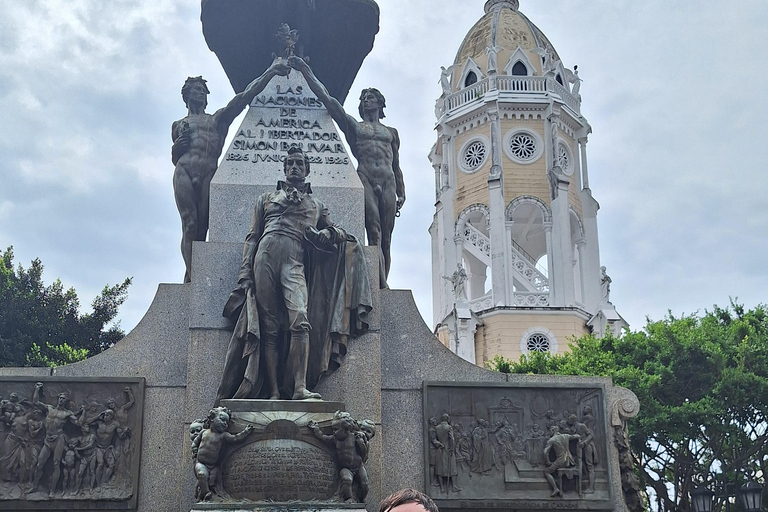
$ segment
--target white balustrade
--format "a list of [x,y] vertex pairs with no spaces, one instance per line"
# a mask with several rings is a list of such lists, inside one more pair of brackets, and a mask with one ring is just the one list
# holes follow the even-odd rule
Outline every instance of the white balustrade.
[[[576,112],[580,113],[580,99],[569,92],[567,88],[553,79],[545,77],[513,76],[497,76],[496,81],[496,86],[499,91],[512,92],[520,94],[542,94],[551,93],[558,96],[569,107]],[[476,100],[480,99],[489,91],[490,85],[489,77],[448,96],[448,110],[454,110]]]

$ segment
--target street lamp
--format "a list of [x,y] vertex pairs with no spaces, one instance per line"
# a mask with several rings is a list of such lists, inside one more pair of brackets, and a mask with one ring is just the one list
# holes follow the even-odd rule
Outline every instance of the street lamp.
[[716,494],[711,490],[703,486],[698,487],[690,493],[694,512],[712,512],[715,497],[725,498],[726,508],[726,512],[730,512],[730,497],[736,496],[740,497],[742,506],[745,512],[760,512],[762,507],[762,493],[763,489],[761,485],[753,481],[749,481],[736,491],[735,485],[727,482],[721,488],[721,494]]

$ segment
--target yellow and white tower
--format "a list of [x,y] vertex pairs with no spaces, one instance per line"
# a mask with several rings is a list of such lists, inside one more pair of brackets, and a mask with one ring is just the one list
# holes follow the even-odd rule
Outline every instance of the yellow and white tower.
[[589,188],[586,145],[591,128],[582,114],[578,69],[566,69],[548,38],[520,12],[518,0],[487,0],[483,17],[468,32],[452,66],[442,69],[441,84],[443,92],[436,105],[438,139],[429,156],[436,175],[436,210],[431,228],[433,262],[433,311],[437,335],[449,348],[467,360],[481,364],[499,354],[514,358],[531,351],[564,352],[570,336],[593,332],[599,336],[627,325],[609,301],[610,279],[601,268],[596,215],[599,207]]

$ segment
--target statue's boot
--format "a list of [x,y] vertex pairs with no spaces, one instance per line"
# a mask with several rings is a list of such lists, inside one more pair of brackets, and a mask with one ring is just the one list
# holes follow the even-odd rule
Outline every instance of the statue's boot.
[[321,394],[310,392],[306,387],[306,377],[309,354],[309,332],[305,330],[297,332],[293,332],[291,337],[290,358],[293,367],[294,387],[293,400],[317,399],[322,399]]
[[277,346],[277,341],[276,337],[269,336],[269,338],[265,335],[265,347],[264,354],[266,361],[267,383],[270,395],[269,400],[280,400],[280,395],[277,376],[278,355]]

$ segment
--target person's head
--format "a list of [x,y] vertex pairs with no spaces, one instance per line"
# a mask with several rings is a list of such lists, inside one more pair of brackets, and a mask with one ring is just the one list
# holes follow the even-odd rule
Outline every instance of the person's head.
[[221,433],[226,431],[229,427],[230,413],[228,409],[223,407],[217,407],[209,412],[209,417],[211,428],[213,431]]
[[10,393],[9,398],[10,402],[15,403],[19,401],[19,397],[17,393],[13,392],[14,393]]
[[88,435],[90,432],[90,424],[86,423],[85,422],[82,426],[81,424],[81,432],[83,436]]
[[43,414],[41,410],[37,409],[33,409],[31,415],[32,413],[32,418],[37,421],[41,420],[43,416]]
[[437,426],[438,424],[437,419],[434,417],[430,417],[428,421],[429,425],[433,427]]
[[441,417],[441,422],[449,423],[450,421],[450,415],[446,413],[443,413]]
[[286,158],[284,162],[284,171],[287,181],[302,181],[310,174],[310,165],[308,160],[301,148],[297,146],[293,146],[288,150]]
[[573,426],[574,424],[575,426],[578,421],[578,419],[576,415],[574,414],[570,414],[567,420],[569,425]]
[[361,91],[359,107],[359,113],[361,118],[365,118],[365,111],[370,110],[375,108],[378,109],[378,119],[382,119],[385,117],[384,110],[386,106],[386,101],[382,93],[377,88],[366,88]]
[[109,398],[106,402],[107,409],[116,410],[117,406],[117,403],[115,399],[113,398]]
[[593,410],[591,406],[587,405],[583,407],[583,414],[586,415],[591,415],[593,412]]
[[354,420],[349,413],[337,411],[334,415],[331,426],[336,439],[341,440],[346,439],[350,432],[358,430]]
[[555,425],[552,425],[550,428],[550,433],[552,436],[556,435],[560,433],[560,429],[559,426]]
[[186,106],[189,108],[190,100],[203,104],[203,108],[207,107],[207,96],[210,92],[207,86],[206,80],[203,79],[201,75],[197,77],[188,77],[181,91],[182,97]]
[[108,423],[113,421],[115,417],[115,412],[111,409],[107,409],[104,413],[104,421]]
[[379,512],[439,512],[438,508],[430,497],[414,489],[404,489],[394,493],[386,498],[380,503]]
[[68,406],[69,402],[69,395],[65,392],[61,392],[63,393],[59,393],[57,397],[57,401],[58,407],[62,408],[66,408]]

